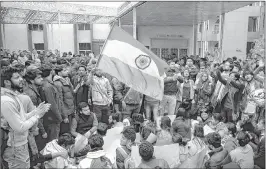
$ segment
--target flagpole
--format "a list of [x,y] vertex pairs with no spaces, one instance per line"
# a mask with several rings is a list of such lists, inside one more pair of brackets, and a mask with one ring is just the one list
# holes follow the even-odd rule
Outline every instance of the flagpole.
[[115,22],[113,22],[112,26],[108,35],[106,39],[100,52],[100,55],[96,65],[96,69],[97,67],[98,69],[99,63],[102,57],[102,53],[110,36],[111,33],[115,25]]

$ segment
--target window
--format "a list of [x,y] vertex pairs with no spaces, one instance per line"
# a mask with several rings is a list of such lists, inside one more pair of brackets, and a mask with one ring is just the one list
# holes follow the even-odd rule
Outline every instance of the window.
[[83,53],[85,54],[86,52],[91,51],[91,43],[79,43],[79,52],[80,54]]
[[78,30],[90,30],[90,24],[78,24]]
[[214,25],[214,29],[213,34],[218,34],[219,32],[219,25]]
[[180,49],[179,52],[179,57],[182,57],[187,56],[187,49]]
[[178,49],[176,48],[171,48],[171,55],[175,56],[174,55],[177,57],[178,57]]
[[167,48],[162,48],[161,51],[161,58],[167,59],[165,60],[171,59],[169,55],[169,49]]
[[259,22],[258,21],[258,17],[249,17],[248,24],[248,32],[257,32],[258,30],[258,26],[259,28],[258,24]]
[[34,46],[34,48],[37,52],[38,53],[40,54],[41,51],[44,51],[44,43],[35,43]]
[[28,27],[29,30],[32,31],[43,31],[43,25],[41,24],[29,24]]
[[203,23],[199,24],[198,28],[199,28],[198,32],[202,33],[202,24]]
[[252,42],[247,42],[247,45],[246,54],[249,54],[251,49],[253,48],[255,44]]
[[205,22],[205,29],[208,30],[209,30],[209,20]]
[[144,46],[148,49],[149,49],[149,46]]
[[199,48],[199,52],[198,55],[201,56],[201,48]]
[[159,57],[160,57],[160,48],[151,48],[151,51],[156,55]]

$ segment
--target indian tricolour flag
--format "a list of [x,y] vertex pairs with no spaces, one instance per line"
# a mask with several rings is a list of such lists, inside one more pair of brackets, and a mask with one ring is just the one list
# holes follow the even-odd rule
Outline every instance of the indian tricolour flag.
[[139,92],[158,100],[162,100],[164,87],[164,82],[165,70],[168,66],[167,64],[142,44],[133,38],[133,37],[117,26],[113,26],[102,50],[100,58],[98,62],[98,68],[107,73],[115,77],[120,81],[133,89]]

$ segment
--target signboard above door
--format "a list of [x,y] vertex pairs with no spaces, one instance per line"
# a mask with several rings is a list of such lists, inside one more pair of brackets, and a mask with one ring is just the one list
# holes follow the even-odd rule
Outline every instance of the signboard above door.
[[157,38],[152,38],[151,41],[151,46],[154,48],[188,48],[189,42],[189,40],[187,39],[169,39],[165,38],[161,39]]
[[184,36],[183,35],[169,34],[159,34],[155,37],[160,38],[184,38]]

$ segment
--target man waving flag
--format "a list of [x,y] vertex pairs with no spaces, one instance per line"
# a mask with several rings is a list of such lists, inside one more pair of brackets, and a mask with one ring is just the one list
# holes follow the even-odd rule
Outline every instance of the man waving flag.
[[115,25],[112,28],[103,48],[100,58],[98,62],[98,68],[107,73],[115,77],[120,81],[137,91],[158,100],[162,100],[164,87],[164,82],[165,68],[168,67],[167,63],[162,60],[154,54],[142,44],[136,40],[134,38],[119,27]]

